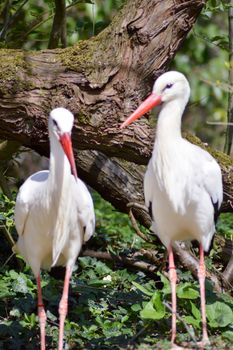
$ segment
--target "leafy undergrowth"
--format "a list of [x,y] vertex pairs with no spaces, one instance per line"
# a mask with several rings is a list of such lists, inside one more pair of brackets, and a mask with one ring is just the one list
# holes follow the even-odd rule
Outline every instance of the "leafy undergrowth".
[[[79,257],[70,285],[69,311],[65,326],[65,349],[135,349],[139,350],[154,349],[169,349],[171,314],[169,309],[170,301],[170,286],[166,274],[166,267],[163,262],[164,249],[157,246],[158,253],[161,257],[161,263],[156,273],[147,273],[134,269],[130,269],[116,263],[103,261],[86,256]],[[2,234],[0,282],[0,349],[39,349],[39,331],[36,304],[36,286],[34,278],[29,267],[25,265],[22,259],[12,258],[6,265],[2,264],[11,254],[5,239]],[[144,245],[131,229],[127,216],[118,213],[108,204],[101,200],[99,196],[95,194],[97,224],[96,235],[90,242],[87,248],[112,252],[126,252],[137,249]],[[177,273],[180,279],[177,289],[179,319],[177,323],[177,343],[190,349],[197,349],[196,343],[201,337],[201,323],[199,289],[198,283],[193,279],[190,272],[180,268]],[[225,294],[217,295],[214,291],[211,283],[207,280],[206,287],[207,311],[208,325],[211,343],[210,349],[233,349],[233,298]],[[43,296],[47,312],[47,349],[56,349],[58,338],[58,306],[63,286],[63,278],[43,272],[42,277]],[[0,203],[2,208],[0,214],[2,229],[15,233],[12,218],[12,203],[2,198]],[[222,217],[220,231],[224,235],[224,228],[229,224]],[[207,260],[208,265],[214,264],[214,256],[213,252]],[[60,271],[61,276],[65,271]]]

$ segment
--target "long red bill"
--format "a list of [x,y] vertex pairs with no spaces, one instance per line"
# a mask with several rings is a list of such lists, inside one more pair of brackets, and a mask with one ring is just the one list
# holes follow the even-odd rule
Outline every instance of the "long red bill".
[[77,181],[77,172],[74,157],[72,145],[70,133],[66,132],[61,135],[60,134],[60,139],[59,139],[63,149],[67,157],[71,167],[71,172],[74,176]]
[[154,107],[158,105],[162,102],[161,99],[161,97],[153,93],[147,98],[147,99],[142,102],[140,106],[136,109],[136,111],[129,116],[121,125],[120,127],[121,129],[127,126],[142,116],[149,111]]

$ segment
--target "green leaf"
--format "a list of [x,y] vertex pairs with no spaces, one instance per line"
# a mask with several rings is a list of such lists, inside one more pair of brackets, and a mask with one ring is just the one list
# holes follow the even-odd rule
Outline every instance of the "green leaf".
[[227,339],[233,344],[233,331],[225,331],[227,332],[223,332],[222,335],[223,337]]
[[137,312],[141,310],[142,308],[140,304],[134,304],[131,306],[131,310]]
[[6,219],[3,213],[0,213],[0,219],[1,221],[5,221]]
[[200,311],[193,302],[189,302],[191,303],[191,310],[194,317],[195,317],[198,322],[202,321],[201,320],[201,313]]
[[178,285],[177,290],[177,296],[182,299],[197,299],[199,296],[199,292],[191,287],[192,286],[191,283],[187,282],[188,283],[185,283]]
[[141,285],[134,281],[132,281],[132,284],[139,290],[144,294],[149,295],[147,296],[152,296],[153,294],[153,292],[147,289]]
[[140,313],[141,318],[143,319],[147,319],[158,320],[164,318],[165,314],[165,307],[162,302],[160,297],[160,293],[159,292],[155,292],[153,295],[153,296],[149,302],[147,303],[146,304],[143,309]]
[[23,275],[19,275],[16,280],[13,281],[12,286],[12,287],[15,292],[19,292],[25,294],[28,292],[27,281],[24,275],[22,274]]
[[162,291],[164,295],[172,293],[171,292],[170,282],[162,273],[158,272],[157,275],[161,277],[160,278],[163,284],[163,288]]
[[231,308],[226,304],[222,302],[216,301],[215,303],[208,305],[206,305],[206,309],[207,317],[209,321],[209,325],[214,328],[219,327],[225,327],[233,322],[233,313]]
[[186,321],[185,322],[199,329],[200,327],[200,321],[195,318],[192,316],[185,316],[182,318]]
[[93,279],[89,281],[88,280],[88,285],[93,286],[97,286],[95,287],[99,286],[103,286],[106,285],[111,284],[111,281],[100,279]]

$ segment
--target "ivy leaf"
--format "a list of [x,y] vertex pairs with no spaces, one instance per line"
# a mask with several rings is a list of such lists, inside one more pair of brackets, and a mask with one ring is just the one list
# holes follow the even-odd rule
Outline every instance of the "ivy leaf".
[[226,304],[222,302],[216,301],[215,303],[208,305],[206,305],[206,311],[210,326],[214,328],[221,327],[225,327],[233,322],[233,313],[230,307]]
[[177,296],[182,299],[197,299],[199,296],[199,292],[196,290],[192,288],[192,284],[188,282],[186,283],[180,284],[177,288]]
[[199,329],[200,329],[201,316],[201,312],[200,311],[193,302],[190,301],[191,307],[192,315],[185,316],[184,319],[187,323]]
[[191,303],[191,310],[193,315],[196,319],[197,320],[200,322],[201,320],[201,313],[199,309],[197,307],[193,302],[189,302]]
[[135,312],[137,312],[141,310],[142,308],[140,304],[134,304],[131,306],[131,310]]
[[147,303],[146,304],[143,309],[140,313],[141,318],[143,319],[147,319],[158,320],[164,318],[165,314],[165,307],[162,302],[161,299],[160,294],[159,292],[155,292],[152,297],[150,301]]
[[111,282],[111,281],[100,279],[95,278],[97,279],[93,279],[89,281],[88,280],[88,285],[92,286],[96,286],[96,287],[100,286],[104,286],[112,283]]
[[227,339],[232,343],[233,343],[233,331],[227,331],[222,333],[223,337]]
[[158,272],[157,275],[158,273],[158,277],[159,275],[163,284],[163,287],[162,291],[164,295],[172,293],[171,292],[170,282],[162,273]]
[[183,319],[189,324],[199,329],[200,327],[200,321],[195,318],[192,316],[184,316]]
[[144,294],[149,295],[147,296],[152,296],[153,294],[153,292],[145,288],[145,287],[134,281],[132,281],[132,284],[139,290]]

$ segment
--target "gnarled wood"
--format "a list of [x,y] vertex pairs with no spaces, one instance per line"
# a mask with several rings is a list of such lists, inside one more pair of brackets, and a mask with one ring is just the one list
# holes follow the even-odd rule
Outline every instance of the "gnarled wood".
[[[127,211],[127,202],[143,202],[142,183],[144,168],[133,163],[146,165],[151,155],[154,131],[145,119],[123,131],[119,130],[120,124],[151,88],[154,78],[166,70],[170,61],[192,27],[205,2],[200,0],[185,1],[181,0],[128,0],[123,8],[113,20],[112,24],[96,37],[70,48],[35,52],[28,52],[17,50],[0,50],[0,130],[1,138],[11,139],[36,150],[41,154],[48,155],[47,117],[49,111],[56,106],[68,107],[75,115],[76,120],[73,138],[77,157],[79,175],[121,211]],[[220,161],[223,169],[226,195],[223,210],[232,210],[232,161]],[[134,213],[142,222],[147,221],[143,212],[139,209]]]

